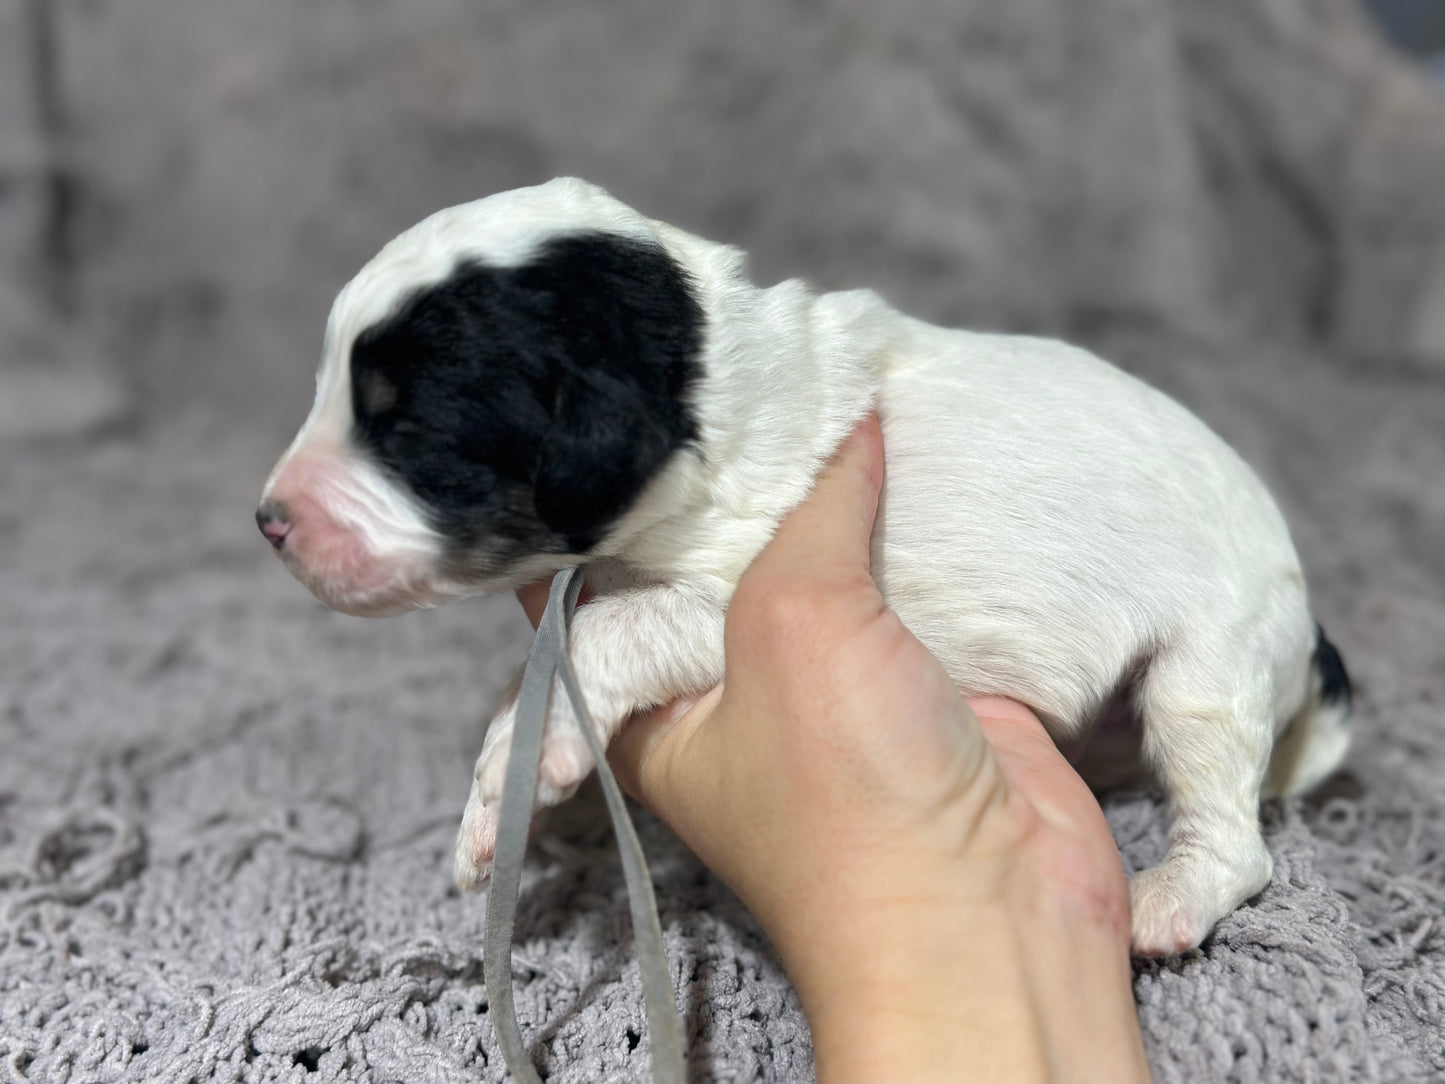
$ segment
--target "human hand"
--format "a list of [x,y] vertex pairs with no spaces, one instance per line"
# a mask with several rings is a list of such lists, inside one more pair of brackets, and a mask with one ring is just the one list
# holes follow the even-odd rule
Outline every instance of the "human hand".
[[[881,433],[872,419],[859,427],[743,577],[728,608],[725,681],[706,695],[637,717],[614,740],[608,757],[624,786],[669,825],[740,897],[769,933],[798,989],[812,1027],[820,1079],[1147,1079],[1130,989],[1128,896],[1119,855],[1097,803],[1031,711],[1003,698],[962,699],[942,667],[889,609],[869,575],[869,544],[883,476]],[[535,622],[545,601],[545,586],[518,593]]]

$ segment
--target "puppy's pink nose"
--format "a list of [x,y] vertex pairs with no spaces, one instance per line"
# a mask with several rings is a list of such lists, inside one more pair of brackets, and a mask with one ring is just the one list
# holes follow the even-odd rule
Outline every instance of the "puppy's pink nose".
[[274,501],[263,501],[256,512],[256,521],[261,531],[273,547],[279,550],[283,545],[286,537],[292,527],[284,505]]

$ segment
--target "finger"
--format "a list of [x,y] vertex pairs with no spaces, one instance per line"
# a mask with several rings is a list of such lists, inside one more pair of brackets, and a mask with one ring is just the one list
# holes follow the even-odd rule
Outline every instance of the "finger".
[[1002,697],[991,696],[969,698],[967,702],[977,718],[985,736],[1009,775],[1012,767],[1022,768],[1063,758],[1037,715],[1022,703]]
[[545,610],[549,595],[550,585],[550,580],[541,580],[517,589],[516,595],[523,608],[528,619],[534,629],[539,625],[542,615]]
[[[517,589],[515,594],[521,604],[528,619],[534,629],[538,626],[549,598],[551,579],[537,581]],[[579,595],[577,606],[586,605],[593,597],[590,587],[585,581]]]
[[670,825],[676,827],[680,812],[676,807],[678,801],[696,796],[696,789],[677,777],[695,765],[696,757],[683,747],[695,741],[721,697],[722,689],[720,685],[698,696],[681,698],[667,705],[636,715],[626,723],[608,747],[607,758],[619,782],[627,793]]
[[829,463],[821,471],[808,498],[788,515],[763,553],[755,561],[749,572],[771,581],[774,577],[789,582],[849,581],[855,579],[860,568],[866,575],[869,565],[869,546],[884,477],[884,459],[881,429],[877,417],[870,413],[841,444]]
[[1037,810],[1057,826],[1077,826],[1083,818],[1103,817],[1087,785],[1057,746],[1036,714],[1020,703],[1000,697],[982,697],[968,701],[977,714],[983,734],[1011,788],[1023,794]]

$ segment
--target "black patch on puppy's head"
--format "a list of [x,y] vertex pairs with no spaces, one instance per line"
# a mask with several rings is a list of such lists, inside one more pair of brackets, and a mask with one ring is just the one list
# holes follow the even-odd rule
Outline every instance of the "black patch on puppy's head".
[[410,489],[462,555],[473,549],[502,559],[542,552],[585,552],[600,540],[672,454],[697,434],[688,394],[699,375],[703,314],[681,269],[659,245],[610,234],[586,233],[553,238],[522,266],[501,268],[461,262],[445,280],[417,291],[393,315],[361,333],[351,351],[351,388],[357,441],[381,466]]

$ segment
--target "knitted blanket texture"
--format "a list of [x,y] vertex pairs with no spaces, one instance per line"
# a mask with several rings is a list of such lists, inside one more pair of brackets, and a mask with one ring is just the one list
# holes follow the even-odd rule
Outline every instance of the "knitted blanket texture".
[[[526,651],[530,633],[511,599],[480,600],[387,621],[365,622],[320,609],[275,562],[249,520],[257,489],[278,447],[243,424],[192,413],[93,441],[19,449],[0,460],[0,614],[0,1079],[16,1082],[350,1081],[455,1084],[506,1079],[489,1023],[480,967],[484,900],[462,897],[450,884],[450,851],[490,701]],[[1135,988],[1150,1058],[1160,1081],[1421,1081],[1445,1078],[1445,728],[1445,550],[1438,545],[1445,518],[1445,400],[1437,378],[1404,372],[1355,375],[1330,363],[1280,356],[1263,363],[1157,366],[1148,374],[1191,401],[1254,461],[1279,492],[1312,575],[1317,609],[1359,682],[1357,739],[1346,769],[1313,796],[1264,809],[1276,876],[1262,896],[1224,920],[1204,948],[1178,959],[1137,964]],[[538,1067],[553,1081],[639,1080],[647,1045],[621,874],[598,794],[591,788],[553,814],[533,844],[523,888],[514,964],[519,1012]],[[636,812],[652,866],[693,1072],[699,1080],[811,1080],[811,1044],[798,1001],[761,931],[735,898],[658,823]],[[1131,870],[1162,856],[1164,816],[1154,792],[1107,795],[1106,813]]]

